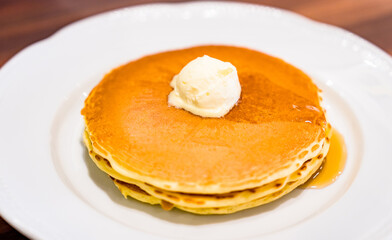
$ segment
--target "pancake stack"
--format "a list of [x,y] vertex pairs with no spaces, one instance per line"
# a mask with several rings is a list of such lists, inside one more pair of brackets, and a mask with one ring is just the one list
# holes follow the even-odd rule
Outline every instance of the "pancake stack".
[[[91,158],[99,168],[110,176],[123,195],[149,204],[160,204],[166,211],[175,208],[198,214],[227,214],[254,207],[276,200],[307,181],[320,167],[328,152],[331,127],[326,120],[324,112],[320,104],[319,90],[309,77],[300,70],[279,59],[250,49],[228,46],[202,46],[160,53],[144,57],[112,70],[92,91],[86,100],[82,114],[85,120],[84,140]],[[221,118],[202,118],[183,110],[168,106],[167,97],[172,89],[169,84],[172,79],[188,62],[204,54],[233,64],[237,70],[243,93],[238,103],[228,114]]]

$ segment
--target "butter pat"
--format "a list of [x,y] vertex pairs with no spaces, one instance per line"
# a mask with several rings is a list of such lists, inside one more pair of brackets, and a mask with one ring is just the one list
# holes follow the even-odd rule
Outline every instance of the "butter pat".
[[178,75],[174,76],[170,84],[174,89],[169,95],[168,100],[169,106],[174,106],[178,108],[181,108],[201,117],[214,117],[218,118],[223,116],[229,112],[237,102],[240,97],[241,89],[236,68],[230,62],[224,62],[214,58],[204,55],[203,57],[199,57],[191,61],[182,69]]

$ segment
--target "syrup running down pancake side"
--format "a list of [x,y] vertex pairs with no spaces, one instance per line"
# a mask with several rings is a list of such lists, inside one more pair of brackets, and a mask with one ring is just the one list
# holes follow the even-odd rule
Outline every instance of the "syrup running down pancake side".
[[[163,192],[180,199],[185,193],[188,200],[196,194],[210,195],[219,200],[234,192],[253,200],[239,208],[230,207],[236,202],[218,203],[224,210],[203,207],[201,202],[199,210],[195,210],[195,204],[191,205],[173,200],[172,204],[184,210],[203,214],[218,213],[228,213],[266,203],[286,194],[299,185],[303,183],[317,170],[328,151],[329,144],[326,140],[328,132],[327,121],[319,101],[319,89],[305,73],[280,59],[250,49],[228,46],[201,46],[150,55],[126,64],[110,71],[92,91],[86,100],[82,113],[85,119],[86,129],[85,141],[92,158],[105,159],[105,167],[102,162],[95,162],[104,171],[123,182],[141,187],[147,193],[141,197],[140,192],[134,194],[128,189],[121,192],[151,204],[162,203],[159,194]],[[168,106],[167,97],[172,90],[170,83],[173,77],[190,61],[204,54],[236,66],[242,90],[240,99],[230,112],[221,118],[203,118],[177,108]],[[268,200],[255,199],[251,197],[256,188],[275,195],[266,195]],[[163,204],[167,207],[166,201],[171,201],[169,196]],[[265,186],[275,186],[273,191]],[[121,188],[126,188],[117,181]]]
[[347,152],[343,136],[335,129],[333,127],[332,132],[332,136],[330,140],[331,141],[329,150],[325,160],[321,166],[305,184],[301,185],[301,188],[305,188],[318,189],[323,188],[331,184],[336,181],[343,171],[346,163]]

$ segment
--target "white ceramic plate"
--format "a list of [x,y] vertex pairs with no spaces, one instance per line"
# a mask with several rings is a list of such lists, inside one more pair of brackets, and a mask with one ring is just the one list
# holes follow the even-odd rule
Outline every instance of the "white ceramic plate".
[[[165,238],[184,239],[242,239],[246,238],[285,239],[392,239],[392,193],[390,185],[392,181],[392,58],[361,38],[337,28],[318,23],[292,13],[271,8],[244,4],[204,2],[200,3],[149,5],[124,9],[94,16],[67,26],[49,38],[32,45],[11,59],[0,71],[0,213],[9,223],[30,237],[44,239],[157,239]],[[325,105],[331,122],[345,137],[348,153],[346,169],[336,183],[322,190],[296,190],[280,200],[267,205],[225,216],[197,216],[176,210],[167,212],[158,207],[124,199],[108,177],[90,161],[81,142],[83,123],[80,113],[85,98],[94,85],[112,68],[147,54],[202,44],[225,44],[249,47],[280,57],[307,72],[324,92]]]

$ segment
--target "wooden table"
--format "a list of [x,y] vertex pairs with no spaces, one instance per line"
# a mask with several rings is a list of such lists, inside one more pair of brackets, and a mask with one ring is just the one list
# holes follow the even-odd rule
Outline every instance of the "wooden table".
[[[146,3],[161,2],[154,0],[61,0],[0,0],[0,67],[15,54],[30,44],[49,36],[62,27],[72,22],[94,14],[118,8]],[[302,14],[312,19],[341,27],[350,31],[368,40],[387,52],[392,55],[392,4],[391,0],[263,0],[259,1],[253,0],[242,2],[248,2],[272,6],[290,10]],[[27,239],[11,227],[0,216],[0,239]],[[170,2],[180,2],[182,1],[171,0]]]

